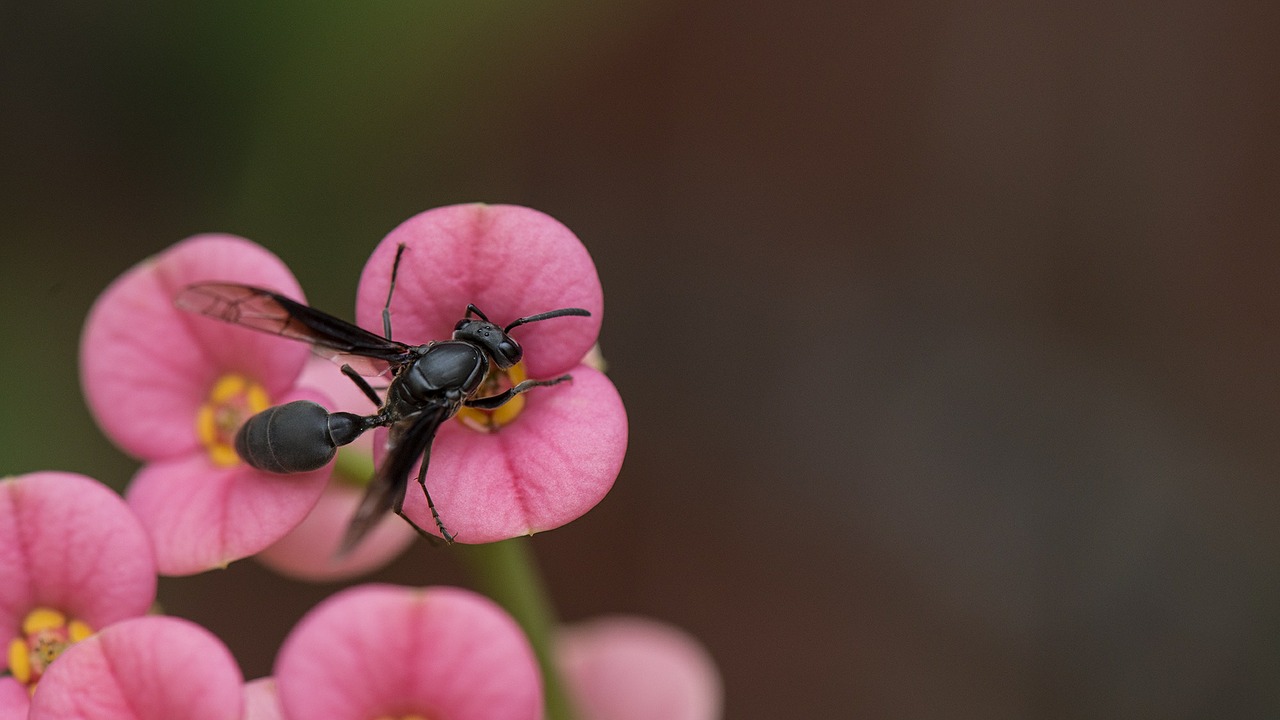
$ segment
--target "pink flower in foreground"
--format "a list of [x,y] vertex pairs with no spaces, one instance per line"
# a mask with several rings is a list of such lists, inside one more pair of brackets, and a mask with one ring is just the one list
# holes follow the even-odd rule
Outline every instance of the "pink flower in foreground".
[[262,550],[298,524],[318,499],[329,473],[328,467],[309,473],[272,475],[241,463],[232,448],[235,431],[253,412],[296,399],[324,400],[319,395],[295,390],[295,382],[310,352],[305,344],[231,325],[174,308],[174,297],[190,283],[223,279],[256,285],[302,299],[297,282],[279,259],[256,244],[230,235],[202,235],[185,240],[126,272],[106,289],[91,309],[80,343],[81,381],[90,408],[106,435],[125,451],[146,463],[131,482],[126,499],[151,535],[161,574],[182,575],[219,567]]
[[[411,344],[447,339],[471,302],[501,327],[517,318],[566,307],[586,308],[591,317],[562,317],[517,327],[511,334],[523,347],[525,359],[511,370],[506,385],[528,378],[551,379],[570,372],[573,381],[534,389],[491,413],[466,408],[438,431],[425,481],[444,524],[461,542],[490,542],[558,527],[584,514],[607,494],[620,470],[627,443],[627,421],[621,399],[608,377],[580,362],[595,344],[602,318],[603,300],[599,279],[589,254],[571,231],[545,214],[523,207],[473,204],[438,208],[410,218],[387,236],[374,251],[362,273],[357,300],[357,319],[362,326],[380,333],[392,266],[399,244],[405,247],[390,308],[394,339]],[[411,478],[404,510],[420,527],[438,534],[424,497]],[[380,430],[375,448],[382,448],[387,433]]]
[[[389,513],[349,553],[337,555],[339,542],[359,503],[372,474],[372,433],[366,433],[354,442],[339,449],[337,462],[330,480],[318,502],[299,526],[255,557],[258,561],[284,575],[298,579],[320,582],[347,579],[375,570],[387,564],[407,548],[418,536],[415,530],[396,515]],[[328,410],[368,414],[374,409],[370,401],[333,362],[314,356],[305,367],[298,383],[300,387],[316,389],[333,400]]]
[[27,720],[29,711],[30,699],[28,692],[17,680],[6,676],[0,676],[0,720]]
[[716,720],[722,715],[722,691],[720,678],[714,663],[702,645],[683,631],[666,624],[643,618],[618,616],[602,618],[563,628],[557,639],[557,658],[564,682],[581,720]]
[[414,589],[381,585],[365,585],[339,592],[310,611],[288,635],[277,657],[274,676],[283,716],[288,720],[369,720],[373,718],[433,718],[455,720],[533,720],[543,717],[542,683],[533,651],[515,621],[490,600],[467,590],[445,587]]
[[170,617],[142,617],[118,623],[70,648],[51,668],[33,695],[29,720],[241,720],[244,702],[242,694],[243,678],[228,649],[208,631],[188,621]]
[[28,693],[13,694],[14,686],[38,687],[46,681],[46,671],[57,665],[64,650],[110,624],[147,613],[156,593],[156,569],[148,536],[120,497],[97,481],[75,473],[39,472],[0,480],[0,639],[6,649],[6,667],[11,676],[0,688],[0,708],[20,711]]

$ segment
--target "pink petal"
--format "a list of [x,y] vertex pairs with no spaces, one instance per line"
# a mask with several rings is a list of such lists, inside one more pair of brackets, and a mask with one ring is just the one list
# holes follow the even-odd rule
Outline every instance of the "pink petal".
[[[297,381],[297,388],[319,391],[327,400],[316,400],[332,412],[344,411],[364,415],[376,412],[378,408],[363,393],[350,378],[343,374],[339,365],[329,360],[313,355],[304,367]],[[354,440],[350,447],[367,452],[372,451],[373,433],[369,432]],[[376,389],[386,384],[386,380],[369,379]]]
[[450,338],[455,323],[464,316],[468,303],[475,303],[491,321],[503,326],[519,317],[571,306],[588,309],[593,316],[558,318],[517,328],[511,333],[523,347],[530,377],[551,377],[575,366],[594,344],[602,321],[603,298],[599,279],[589,253],[575,235],[562,224],[541,212],[519,206],[472,204],[437,208],[411,218],[392,231],[377,247],[364,268],[357,293],[357,321],[363,326],[382,334],[381,313],[387,297],[392,265],[399,243],[407,246],[398,273],[391,310],[394,339],[413,344]]
[[[338,476],[339,468],[335,473],[315,506],[301,524],[288,534],[255,556],[260,562],[286,576],[316,582],[348,579],[380,568],[398,556],[417,537],[417,533],[398,516],[389,515],[351,552],[339,558],[335,556],[341,537],[363,494],[363,489]],[[332,411],[344,411],[367,415],[377,409],[335,363],[314,356],[306,365],[298,381],[299,388],[317,389],[333,401],[322,403]],[[371,453],[374,433],[367,432],[342,452]]]
[[243,706],[241,674],[229,651],[213,634],[189,621],[170,617],[145,617],[124,621],[70,647],[44,674],[32,699],[30,720],[240,720]]
[[103,484],[82,475],[60,472],[39,472],[0,480],[0,640],[5,648],[16,637],[24,616],[37,607],[55,608],[98,629],[117,621],[146,613],[156,593],[156,569],[148,536],[122,499]]
[[316,582],[349,579],[383,567],[403,552],[418,535],[400,516],[389,514],[348,554],[336,558],[339,542],[363,494],[363,490],[336,479],[329,483],[319,501],[300,525],[280,540],[257,555],[256,559],[281,574],[298,579]]
[[[608,377],[582,364],[572,371],[573,381],[528,392],[524,410],[515,421],[493,434],[479,433],[454,421],[445,422],[434,443],[426,483],[443,523],[459,542],[486,543],[556,528],[586,513],[607,494],[619,474],[627,443],[627,419],[620,397]],[[407,515],[429,532],[438,532],[416,480],[416,469],[409,483],[404,509]],[[375,440],[380,448],[385,442],[385,432]]]
[[[143,467],[131,482],[125,497],[153,540],[160,575],[187,575],[225,566],[231,562],[257,553],[284,537],[306,517],[326,487],[333,463],[313,472],[274,475],[242,464],[226,468],[214,467],[202,451],[185,457],[151,463]],[[297,392],[281,397],[281,403],[301,398],[315,399],[314,393]]]
[[231,562],[260,552],[297,526],[315,504],[326,485],[329,466],[313,472],[284,475],[266,473],[243,465],[227,468],[214,468],[202,454],[186,458],[152,463],[142,468],[132,481],[125,496],[153,540],[159,572],[164,575],[187,575],[225,566]]
[[[364,492],[361,485],[370,478],[339,478],[343,465],[339,463],[320,500],[297,528],[255,556],[263,564],[288,577],[315,582],[353,578],[379,568],[396,558],[418,536],[414,529],[395,515],[389,515],[353,551],[342,557],[334,557],[339,541]],[[377,409],[337,365],[319,357],[311,357],[298,380],[298,388],[316,389],[333,400],[320,402],[331,411],[368,414]],[[375,433],[366,433],[342,451],[370,455]]]
[[199,445],[193,429],[197,410],[218,376],[237,371],[260,382],[273,397],[290,388],[309,353],[306,345],[179,310],[172,304],[176,294],[187,285],[201,280],[226,280],[264,286],[301,299],[299,285],[277,256],[246,240],[228,235],[201,235],[181,242],[129,270],[107,288],[91,308],[80,343],[81,380],[90,409],[105,433],[128,453],[143,459],[173,458],[189,453]]
[[563,678],[581,720],[713,720],[721,717],[723,695],[720,678],[713,661],[700,643],[682,631],[658,621],[634,617],[610,617],[595,620],[562,629],[557,639],[557,656]]
[[268,677],[248,682],[244,687],[243,693],[244,699],[244,714],[242,720],[284,720],[283,712],[278,699],[274,678]]
[[30,698],[26,688],[10,676],[0,677],[0,720],[27,720],[30,704]]
[[290,632],[277,658],[275,674],[279,696],[288,718],[324,718],[328,720],[367,720],[375,717],[414,715],[455,720],[523,720],[543,717],[541,682],[533,652],[518,625],[492,601],[468,590],[440,587],[421,590],[380,585],[364,585],[338,593],[317,606]]
[[[170,306],[179,292],[192,283],[211,281],[229,281],[273,290],[304,303],[302,290],[291,272],[277,256],[253,242],[231,235],[200,235],[178,243],[160,257],[154,269]],[[177,315],[188,325],[205,352],[222,372],[237,371],[257,378],[271,394],[277,394],[290,388],[310,354],[306,344],[179,310]]]

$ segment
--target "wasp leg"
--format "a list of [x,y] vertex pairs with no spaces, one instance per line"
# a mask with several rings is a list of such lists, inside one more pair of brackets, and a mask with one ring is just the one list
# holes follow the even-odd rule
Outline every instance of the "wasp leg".
[[[404,513],[404,493],[402,492],[392,507],[392,512],[396,512],[406,523],[429,542],[434,544],[441,542],[439,538],[428,532]],[[431,504],[431,498],[429,494],[426,498],[426,503],[430,508],[435,520],[435,524],[439,527],[445,543],[453,543],[453,536],[444,531],[444,525],[440,525],[440,516],[435,514],[435,506]],[[425,486],[421,492],[426,492]]]
[[399,267],[404,252],[406,248],[405,244],[401,243],[398,247],[396,255],[394,259],[390,282],[388,290],[387,298],[382,311],[382,316],[384,328],[384,337],[388,340],[392,340],[391,319],[390,306],[394,290]]
[[[417,477],[417,481],[421,487],[434,520],[445,543],[450,544],[454,542],[455,536],[446,529],[439,515],[425,483],[425,477],[428,467],[430,454],[429,450],[424,454]],[[408,519],[401,511],[404,498],[402,493],[395,506],[395,512]],[[415,523],[409,521],[419,532],[430,539],[435,538],[424,531]]]
[[463,402],[466,406],[484,410],[493,410],[504,404],[516,396],[538,386],[550,386],[572,379],[571,375],[567,374],[551,380],[526,380],[500,394],[482,398],[475,398]]
[[361,376],[348,364],[344,364],[340,367],[343,374],[350,378],[365,395],[377,406],[381,406],[382,401],[369,383]]
[[406,522],[422,537],[432,543],[435,544],[440,542],[440,538],[426,531],[403,512],[404,495],[402,492],[395,502],[392,509],[395,514],[399,516]]

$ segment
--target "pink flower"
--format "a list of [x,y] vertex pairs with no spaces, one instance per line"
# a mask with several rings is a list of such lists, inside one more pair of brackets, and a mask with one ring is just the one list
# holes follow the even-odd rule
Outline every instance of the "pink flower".
[[17,680],[7,677],[0,677],[0,720],[27,720],[29,711],[30,699],[28,692]]
[[271,475],[241,463],[232,446],[235,430],[252,412],[296,399],[324,399],[294,387],[308,354],[307,345],[178,310],[172,300],[185,286],[199,281],[224,280],[254,284],[301,299],[299,285],[277,257],[247,240],[227,235],[202,235],[185,240],[126,272],[106,289],[90,311],[80,344],[81,380],[89,406],[106,435],[126,452],[144,461],[125,496],[153,539],[160,573],[180,576],[220,566],[262,550],[298,524],[320,497],[330,468],[293,475]]
[[529,720],[543,717],[541,680],[533,652],[517,623],[489,599],[466,590],[444,587],[414,589],[381,585],[363,585],[343,591],[327,599],[307,614],[288,635],[277,657],[274,676],[283,716],[288,720],[358,720],[417,717],[459,720]]
[[[600,283],[590,256],[575,235],[556,220],[529,208],[473,204],[440,208],[417,215],[393,230],[377,247],[363,270],[357,296],[357,320],[380,334],[393,261],[399,245],[405,246],[390,309],[394,339],[411,344],[447,339],[472,302],[499,326],[525,316],[566,307],[585,308],[591,317],[561,317],[522,326],[511,332],[524,349],[524,361],[512,369],[507,386],[526,377],[549,380],[570,372],[573,381],[531,390],[491,413],[466,408],[437,432],[426,482],[445,526],[462,542],[484,543],[555,528],[582,515],[602,499],[617,477],[626,448],[627,422],[621,399],[607,376],[581,363],[596,341],[602,317],[603,301]],[[438,534],[424,497],[411,478],[404,510],[420,527]],[[374,448],[383,448],[386,432],[380,431]]]
[[282,720],[283,716],[280,707],[274,677],[265,677],[246,683],[243,691],[244,703],[244,714],[242,720]]
[[232,655],[215,636],[192,622],[173,617],[145,617],[122,621],[73,646],[50,669],[32,697],[29,720],[241,720],[243,704],[243,679]]
[[582,720],[717,720],[722,714],[722,692],[720,678],[713,661],[701,644],[682,631],[663,623],[643,618],[618,616],[597,619],[562,629],[557,639],[557,658],[567,690]]
[[[347,579],[381,568],[399,555],[418,537],[416,531],[396,515],[389,513],[349,553],[338,555],[339,542],[359,503],[373,472],[372,459],[373,433],[367,433],[352,443],[339,449],[339,457],[330,480],[318,502],[301,524],[284,537],[254,557],[258,561],[284,575],[298,579],[319,582]],[[367,414],[373,411],[372,403],[333,362],[313,356],[304,369],[298,383],[300,387],[316,389],[334,401],[326,406],[329,410]]]
[[156,595],[156,569],[148,536],[120,497],[98,482],[82,475],[59,472],[39,472],[0,480],[0,639],[6,649],[6,666],[12,678],[0,688],[0,708],[11,707],[13,685],[35,687],[45,682],[45,674],[65,650],[112,623],[146,613]]

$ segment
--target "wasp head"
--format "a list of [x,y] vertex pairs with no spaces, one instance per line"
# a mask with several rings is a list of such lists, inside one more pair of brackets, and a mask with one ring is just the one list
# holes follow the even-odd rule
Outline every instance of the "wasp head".
[[501,328],[486,320],[466,318],[456,324],[453,334],[453,339],[466,341],[475,344],[484,350],[499,369],[508,370],[522,359],[523,351],[519,344]]
[[[512,329],[521,325],[564,316],[590,316],[590,312],[581,308],[564,308],[518,318],[502,329],[495,325],[473,304],[469,304],[466,316],[456,324],[453,335],[454,339],[467,341],[475,344],[484,349],[499,369],[505,370],[511,368],[521,360],[523,352],[520,346],[509,334]],[[473,319],[473,314],[480,319]]]

